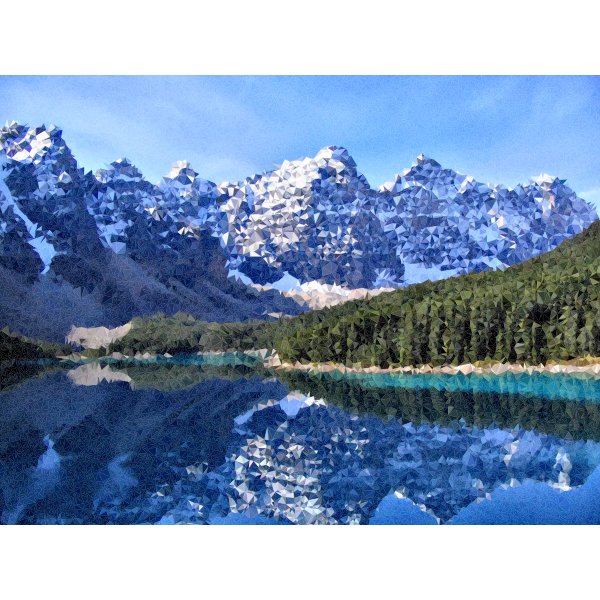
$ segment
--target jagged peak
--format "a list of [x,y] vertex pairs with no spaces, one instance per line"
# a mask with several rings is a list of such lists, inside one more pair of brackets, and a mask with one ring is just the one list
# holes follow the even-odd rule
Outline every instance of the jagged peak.
[[117,179],[140,182],[145,179],[142,173],[129,159],[122,157],[105,166],[106,168],[96,170],[95,177],[98,181],[105,182],[112,180]]
[[[335,161],[350,167],[355,167],[356,163],[345,148],[333,145],[322,147],[314,157],[300,157],[294,160],[286,160],[280,164],[273,163],[277,172],[286,172],[297,168],[306,166],[311,163],[317,163]],[[264,174],[271,174],[275,171],[269,171]]]
[[314,159],[307,159],[310,160],[314,160],[318,162],[321,160],[325,160],[329,162],[334,161],[344,166],[344,168],[349,168],[354,170],[357,165],[347,149],[342,146],[331,145],[323,148],[318,152]]
[[[380,193],[391,192],[398,182],[402,179],[412,180],[414,176],[418,174],[422,178],[423,172],[428,170],[438,172],[444,171],[443,166],[434,159],[424,153],[420,153],[412,163],[412,166],[396,174],[391,180],[387,181],[378,188]],[[458,173],[449,169],[448,171],[461,185],[465,179],[469,179],[468,177],[462,176]],[[470,179],[474,181],[472,177]]]
[[415,160],[412,164],[413,167],[423,167],[430,166],[436,168],[441,168],[441,165],[435,160],[424,153],[421,153]]
[[185,160],[173,162],[171,170],[163,179],[162,183],[169,185],[176,180],[180,183],[187,185],[191,184],[198,176],[198,173],[194,171],[189,161]]
[[315,177],[318,170],[325,169],[328,178],[335,174],[346,174],[351,177],[359,177],[366,182],[365,177],[356,170],[356,163],[346,148],[340,146],[330,145],[322,148],[312,157],[300,157],[294,160],[285,160],[281,164],[273,163],[275,170],[264,171],[237,181],[229,180],[220,181],[215,184],[223,194],[229,187],[238,189],[248,185],[254,185],[259,184],[261,180],[273,178],[288,179],[288,174],[292,173],[302,175],[302,171],[314,171]]
[[546,173],[542,173],[536,178],[531,178],[530,181],[532,184],[537,185],[541,187],[549,189],[556,184],[563,185],[566,183],[567,179],[561,180],[556,176],[550,175]]
[[2,146],[2,154],[13,160],[18,161],[26,160],[35,162],[37,157],[43,156],[53,147],[52,153],[57,152],[73,156],[62,137],[62,130],[54,125],[47,127],[43,124],[38,127],[29,127],[14,121],[0,130],[0,142]]
[[[436,161],[423,152],[414,161],[411,168],[407,168],[395,175],[393,179],[387,181],[378,188],[380,193],[391,193],[401,191],[397,188],[399,183],[404,183],[404,187],[409,187],[415,184],[421,185],[431,179],[426,174],[423,180],[423,170],[427,171],[429,166],[434,173],[430,177],[434,179],[438,177],[437,172],[451,176],[458,189],[476,186],[479,192],[491,191],[496,192],[502,190],[511,191],[533,187],[539,187],[545,190],[549,190],[556,185],[565,185],[566,180],[542,172],[538,177],[530,178],[523,183],[517,184],[514,188],[499,184],[485,183],[479,182],[471,175],[465,175],[450,169],[445,169]],[[418,174],[419,180],[415,182],[413,177]]]

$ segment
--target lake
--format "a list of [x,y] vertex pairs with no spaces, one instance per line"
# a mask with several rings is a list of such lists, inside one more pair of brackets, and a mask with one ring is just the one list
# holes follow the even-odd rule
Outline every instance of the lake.
[[158,361],[62,363],[50,361],[4,365],[0,374],[0,511],[2,524],[413,524],[519,523],[598,524],[600,516],[600,377],[558,374],[446,375],[333,375],[267,371],[258,361],[224,357],[181,356]]

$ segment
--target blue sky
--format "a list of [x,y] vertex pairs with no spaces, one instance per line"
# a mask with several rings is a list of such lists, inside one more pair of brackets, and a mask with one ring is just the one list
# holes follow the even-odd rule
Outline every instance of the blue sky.
[[[475,177],[478,181],[513,186],[543,172],[562,177],[583,198],[600,207],[600,77],[558,76],[535,77],[477,76],[204,76],[184,77],[68,76],[10,77],[0,77],[0,122],[16,120],[33,126],[54,124],[63,129],[63,135],[81,166],[93,171],[118,158],[127,156],[153,184],[169,172],[173,161],[187,159],[201,176],[214,181],[239,180],[289,160],[315,155],[325,145],[345,146],[373,187],[379,186],[410,165],[422,151],[445,166]],[[36,245],[46,263],[54,252],[40,239]]]
[[82,167],[93,171],[124,155],[134,162],[153,184],[167,174],[173,161],[187,159],[201,176],[214,181],[241,179],[289,159],[315,155],[323,145],[346,146],[373,187],[378,186],[412,163],[422,151],[444,165],[486,183],[504,183],[511,186],[544,172],[566,178],[568,184],[584,198],[600,205],[600,77],[365,76],[207,77],[73,77],[21,77],[0,77],[0,119],[38,125],[57,124]]

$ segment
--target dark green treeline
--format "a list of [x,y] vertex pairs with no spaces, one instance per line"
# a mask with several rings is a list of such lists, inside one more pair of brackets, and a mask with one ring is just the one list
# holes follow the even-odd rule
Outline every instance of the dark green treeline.
[[360,302],[349,302],[331,309],[307,314],[281,324],[274,344],[282,358],[293,361],[359,363],[365,366],[465,364],[486,361],[545,363],[549,359],[564,360],[586,355],[600,356],[600,222],[596,222],[585,231],[551,251],[502,271],[474,273],[437,282],[426,282]]
[[167,318],[161,315],[135,321],[133,329],[122,339],[112,344],[109,350],[127,353],[146,352],[169,353],[206,351],[245,350],[265,348],[275,349],[283,360],[318,363],[331,362],[384,367],[392,366],[461,364],[485,361],[544,363],[549,360],[565,360],[586,355],[600,356],[600,221],[551,251],[502,271],[474,273],[435,282],[425,282],[366,300],[348,302],[334,307],[268,323],[261,321],[222,324],[201,322],[185,314]]
[[0,361],[21,360],[33,360],[41,358],[53,358],[59,355],[69,355],[72,351],[72,346],[64,345],[29,338],[16,332],[12,332],[6,327],[0,331]]
[[[280,323],[276,322],[269,323],[257,320],[235,323],[210,323],[202,321],[184,313],[180,313],[169,317],[159,314],[146,318],[137,318],[132,320],[132,329],[122,338],[113,342],[105,352],[97,351],[93,357],[115,352],[130,355],[147,352],[161,354],[167,353],[174,356],[178,354],[215,351],[244,351],[273,347],[276,330]],[[86,354],[92,357],[92,352]]]

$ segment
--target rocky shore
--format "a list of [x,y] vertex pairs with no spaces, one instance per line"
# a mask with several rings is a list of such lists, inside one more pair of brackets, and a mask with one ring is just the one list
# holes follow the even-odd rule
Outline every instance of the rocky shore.
[[274,354],[267,357],[264,362],[265,368],[273,368],[277,370],[295,370],[316,373],[332,373],[337,371],[341,374],[357,373],[384,374],[432,374],[467,375],[472,373],[481,375],[490,374],[499,375],[505,373],[525,373],[530,375],[535,372],[542,373],[585,374],[600,375],[600,358],[592,357],[586,357],[563,362],[552,361],[544,365],[529,365],[525,363],[510,364],[506,363],[463,364],[458,366],[446,365],[439,367],[434,367],[427,365],[419,367],[413,366],[381,368],[376,366],[368,367],[357,365],[350,367],[340,364],[331,363],[319,364],[308,364],[283,362]]

